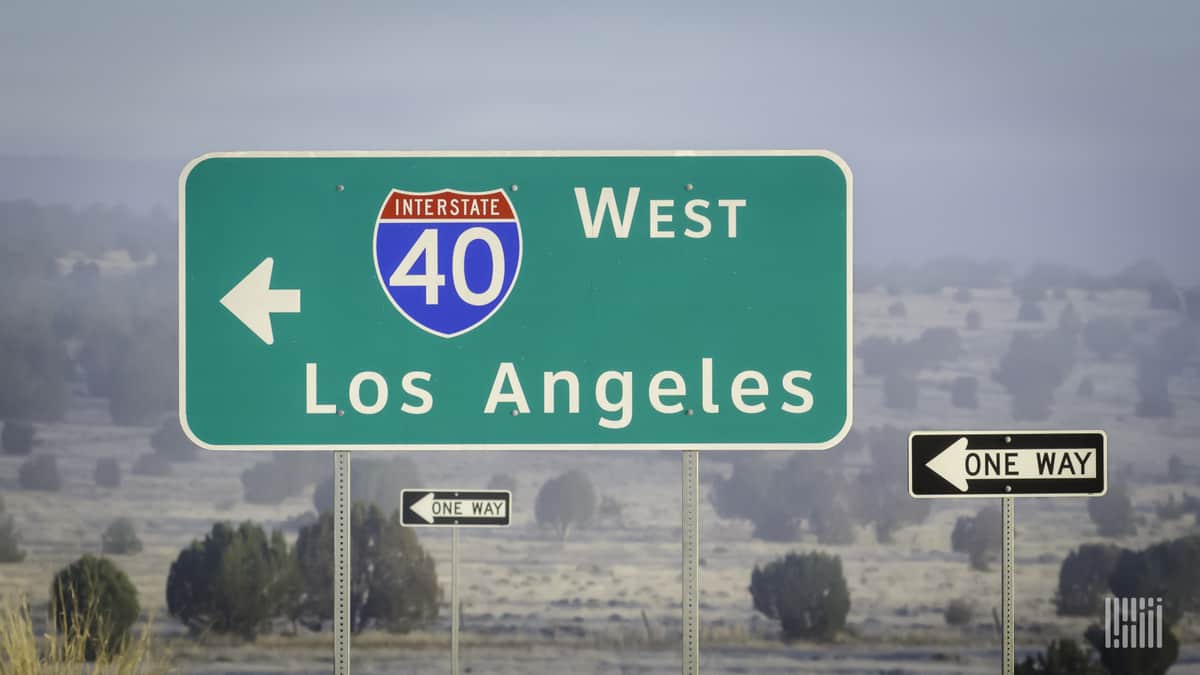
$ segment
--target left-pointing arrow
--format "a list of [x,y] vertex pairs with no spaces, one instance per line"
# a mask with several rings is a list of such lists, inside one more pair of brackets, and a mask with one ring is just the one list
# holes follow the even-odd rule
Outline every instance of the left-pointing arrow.
[[270,289],[270,283],[274,260],[270,257],[263,260],[245,277],[234,286],[220,301],[231,313],[267,344],[271,345],[274,341],[271,319],[271,313],[300,313],[300,289]]

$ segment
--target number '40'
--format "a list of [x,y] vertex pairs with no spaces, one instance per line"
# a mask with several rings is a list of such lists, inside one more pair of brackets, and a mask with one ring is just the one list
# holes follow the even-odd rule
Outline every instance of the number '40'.
[[[503,290],[504,274],[504,252],[498,236],[489,229],[482,227],[472,227],[462,232],[454,242],[451,258],[451,277],[454,290],[463,301],[476,306],[485,305],[495,300]],[[446,283],[446,275],[439,273],[438,230],[433,227],[423,231],[399,263],[389,279],[389,286],[420,287],[425,288],[425,303],[430,306],[439,304],[440,290]],[[485,288],[477,293],[468,283],[466,265],[467,248],[476,241],[485,243],[491,255],[491,276]],[[414,273],[413,269],[421,258],[424,258],[424,273]]]

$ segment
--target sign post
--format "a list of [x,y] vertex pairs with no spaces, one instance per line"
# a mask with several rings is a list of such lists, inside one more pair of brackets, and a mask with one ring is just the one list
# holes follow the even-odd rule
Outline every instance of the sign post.
[[909,436],[908,458],[909,490],[911,496],[918,498],[1001,498],[1003,543],[1001,580],[1002,592],[1002,672],[1011,675],[1015,668],[1015,497],[1101,496],[1107,492],[1107,436],[1102,430],[1082,431],[914,431]]

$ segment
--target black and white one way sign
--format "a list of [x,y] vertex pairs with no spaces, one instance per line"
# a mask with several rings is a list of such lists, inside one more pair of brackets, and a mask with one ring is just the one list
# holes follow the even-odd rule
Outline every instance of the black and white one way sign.
[[1101,496],[1107,491],[1106,434],[1102,431],[1038,431],[1034,432],[974,431],[917,431],[909,435],[909,490],[913,497],[937,498],[1016,496]]
[[510,525],[511,513],[511,492],[503,490],[421,490],[402,490],[402,524],[407,526],[428,527],[434,526],[465,527],[502,527]]

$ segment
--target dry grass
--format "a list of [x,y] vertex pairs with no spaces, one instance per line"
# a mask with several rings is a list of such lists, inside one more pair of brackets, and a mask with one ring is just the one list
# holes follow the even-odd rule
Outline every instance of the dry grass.
[[[72,629],[60,632],[56,631],[37,636],[28,603],[23,598],[17,602],[7,601],[0,607],[0,675],[78,675],[81,671],[95,675],[154,675],[170,672],[170,664],[166,655],[153,649],[151,637],[151,623],[147,622],[136,637],[129,640],[113,654],[103,648],[99,650],[93,663],[88,667],[85,656],[89,640],[98,637],[89,633],[89,626],[95,625],[84,612],[74,618]],[[101,638],[98,643],[102,645],[108,642]]]

